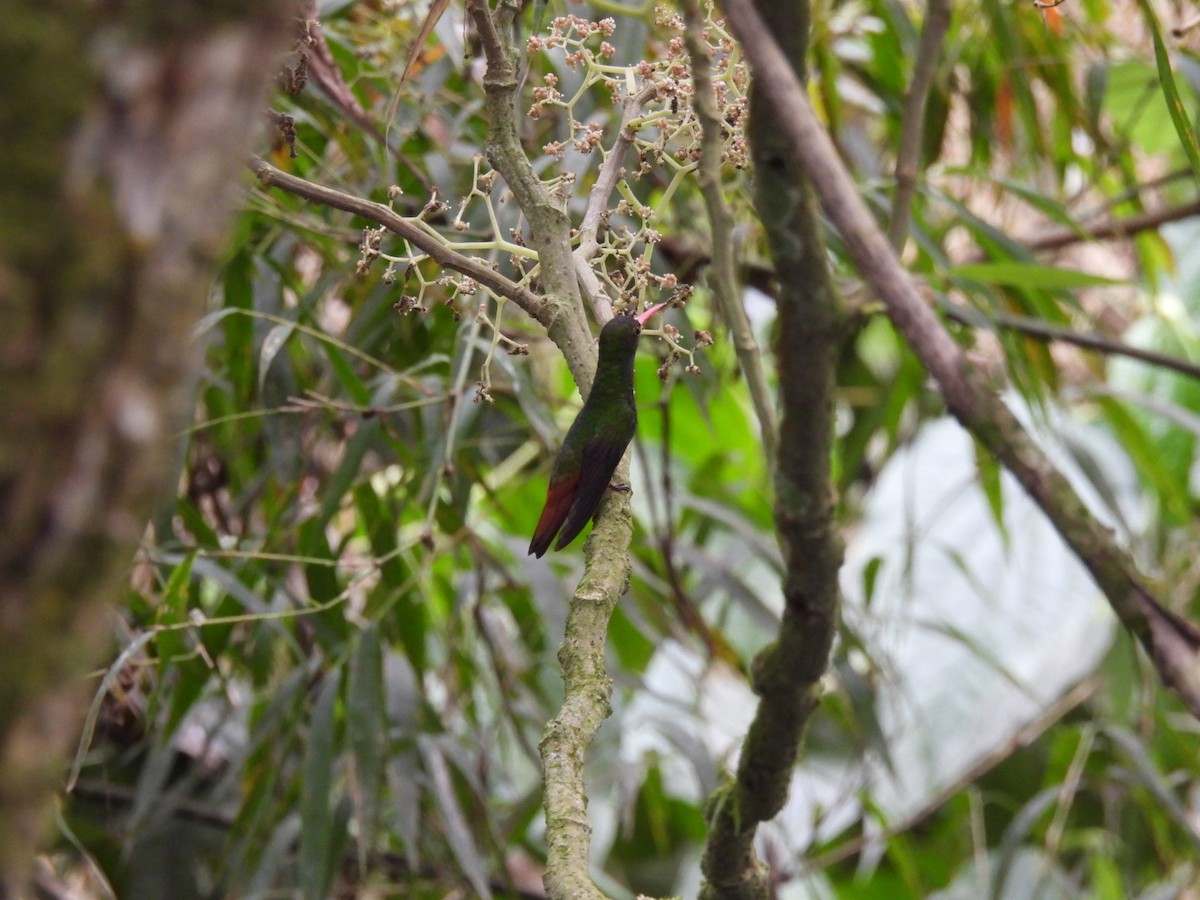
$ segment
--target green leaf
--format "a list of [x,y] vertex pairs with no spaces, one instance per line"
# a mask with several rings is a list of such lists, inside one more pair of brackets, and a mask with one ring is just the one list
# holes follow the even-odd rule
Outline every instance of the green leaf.
[[450,847],[459,865],[478,896],[485,898],[492,897],[487,883],[485,862],[477,847],[466,814],[460,805],[448,764],[442,750],[434,739],[423,735],[418,737],[418,744],[426,772],[429,777],[433,794],[440,811],[447,834],[450,839]]
[[1149,0],[1139,0],[1147,26],[1150,30],[1154,45],[1155,59],[1162,93],[1167,105],[1171,120],[1197,182],[1200,183],[1200,147],[1195,130],[1182,103],[1175,81],[1167,50],[1163,40],[1159,21]]
[[1185,484],[1180,484],[1168,466],[1164,464],[1161,454],[1143,426],[1126,407],[1124,403],[1111,397],[1095,397],[1110,425],[1141,476],[1155,491],[1166,512],[1177,522],[1187,522],[1190,518],[1188,492]]
[[340,687],[340,668],[327,672],[321,683],[315,704],[304,758],[301,791],[300,876],[303,896],[312,900],[325,900],[337,861],[332,858],[334,816],[333,789],[333,774],[335,763],[335,703]]
[[275,357],[285,344],[295,329],[295,324],[290,322],[273,326],[268,332],[264,339],[260,349],[258,373],[258,390],[262,391],[271,363]]
[[347,740],[351,754],[353,776],[351,788],[359,835],[358,846],[360,864],[365,872],[377,823],[383,772],[385,735],[382,656],[379,632],[376,626],[370,626],[360,635],[356,652],[352,660],[347,688]]
[[998,529],[1006,546],[1009,542],[1009,535],[1005,524],[1002,482],[1002,470],[996,458],[976,441],[974,444],[978,483],[985,497]]
[[1120,280],[1079,271],[1032,263],[1012,262],[991,262],[961,265],[953,268],[946,273],[950,279],[966,279],[987,284],[1021,288],[1048,290],[1117,285],[1126,283]]
[[140,653],[155,635],[155,631],[146,631],[136,637],[121,653],[105,673],[97,689],[85,720],[79,744],[69,772],[66,784],[66,791],[70,793],[77,781],[101,711],[104,699],[127,663]]

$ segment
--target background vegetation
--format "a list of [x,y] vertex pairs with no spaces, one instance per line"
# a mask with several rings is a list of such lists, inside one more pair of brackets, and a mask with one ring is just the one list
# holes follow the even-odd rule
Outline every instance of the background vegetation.
[[[159,510],[145,539],[74,766],[53,862],[64,877],[117,896],[539,895],[545,848],[538,740],[563,699],[556,652],[583,561],[580,545],[534,562],[525,550],[542,505],[550,459],[579,404],[567,364],[536,321],[365,220],[247,179],[247,193],[199,336],[207,350],[183,442],[178,496]],[[835,520],[847,546],[838,641],[784,811],[758,837],[776,892],[783,897],[1167,897],[1195,887],[1199,832],[1195,721],[1161,682],[1057,533],[994,459],[949,418],[924,369],[863,286],[838,232],[828,231],[828,263],[854,317],[836,367]],[[889,225],[911,78],[925,64],[930,89],[912,174],[911,225],[891,234],[961,346],[1155,583],[1164,604],[1186,616],[1197,600],[1200,270],[1193,252],[1200,159],[1192,123],[1200,88],[1191,25],[1166,6],[1075,0],[1048,9],[978,0],[948,11],[885,0],[849,0],[813,6],[808,93],[872,209]],[[695,166],[699,130],[682,86],[647,103],[603,228],[597,272],[613,298],[658,300],[694,284],[688,304],[668,316],[683,357],[646,338],[636,368],[642,422],[632,457],[632,578],[607,631],[613,713],[586,754],[593,878],[612,896],[696,894],[706,830],[705,801],[731,765],[755,707],[746,671],[777,630],[783,602],[770,465],[753,396],[711,289],[712,231]],[[523,214],[482,156],[489,139],[479,34],[458,6],[334,0],[301,33],[273,109],[289,124],[257,149],[268,165],[305,181],[389,206],[416,226],[534,288]],[[604,152],[622,133],[614,89],[666,78],[690,84],[679,22],[648,4],[550,4],[550,14],[613,19],[611,34],[554,28],[580,43],[537,47],[521,61],[522,113],[548,85],[560,92],[518,123],[528,156],[579,225]],[[727,137],[719,187],[731,211],[739,283],[772,394],[778,387],[771,255],[751,202],[738,105],[746,91],[741,50],[712,24]],[[517,21],[527,35],[542,12],[532,3]],[[931,16],[946,17],[944,34],[921,38]]]

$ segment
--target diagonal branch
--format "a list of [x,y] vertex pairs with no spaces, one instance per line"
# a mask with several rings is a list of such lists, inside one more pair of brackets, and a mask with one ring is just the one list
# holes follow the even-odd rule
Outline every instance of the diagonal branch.
[[788,139],[789,152],[808,174],[830,219],[837,227],[861,273],[885,305],[894,324],[935,379],[950,411],[1018,480],[1092,574],[1117,616],[1144,646],[1164,683],[1174,688],[1194,715],[1200,717],[1200,630],[1166,610],[1155,598],[1127,553],[1116,545],[1111,534],[1096,521],[1064,476],[1048,462],[1016,418],[968,362],[964,354],[922,298],[910,274],[904,270],[871,215],[809,103],[805,91],[749,0],[725,0],[725,11],[755,69],[756,80],[774,109],[776,125]]

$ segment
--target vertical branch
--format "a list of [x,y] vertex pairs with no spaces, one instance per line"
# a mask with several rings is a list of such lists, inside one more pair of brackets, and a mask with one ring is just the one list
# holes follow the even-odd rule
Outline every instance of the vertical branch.
[[[827,666],[839,607],[838,571],[842,560],[842,542],[834,526],[834,496],[829,473],[834,430],[832,393],[840,338],[847,326],[847,312],[833,284],[810,185],[786,144],[788,137],[778,129],[775,115],[756,77],[752,86],[749,130],[756,181],[756,203],[770,243],[779,283],[779,334],[776,356],[779,367],[781,415],[775,481],[775,520],[786,563],[783,587],[785,606],[777,640],[758,655],[752,669],[752,684],[761,701],[743,746],[735,781],[720,788],[709,800],[710,832],[702,863],[706,884],[701,897],[744,898],[767,896],[768,879],[751,848],[757,825],[773,817],[782,808],[804,730],[821,694],[819,681]],[[759,8],[769,20],[771,32],[784,41],[790,70],[802,73],[809,27],[809,7],[805,2],[760,3]]]
[[[583,772],[585,751],[610,713],[611,679],[606,675],[604,650],[609,620],[628,583],[631,569],[628,554],[633,525],[628,493],[609,492],[602,502],[585,549],[584,574],[570,602],[564,640],[557,654],[562,668],[565,697],[559,712],[546,726],[540,745],[545,793],[547,861],[544,882],[549,897],[570,900],[604,897],[592,883],[589,872],[591,827],[587,817],[587,798]],[[517,50],[508,37],[519,4],[501,0],[494,15],[485,0],[468,0],[467,8],[479,30],[488,64],[484,82],[490,124],[487,154],[493,166],[504,177],[531,226],[531,245],[539,254],[542,285],[553,308],[548,333],[562,351],[582,393],[586,396],[595,372],[597,351],[585,319],[570,242],[570,221],[539,180],[519,142],[515,102],[517,94]],[[628,482],[628,456],[613,477]]]
[[[585,546],[585,572],[571,599],[564,640],[557,655],[563,672],[565,696],[559,712],[546,726],[539,747],[542,760],[545,797],[547,860],[543,882],[551,900],[585,900],[604,897],[591,880],[589,872],[591,826],[587,816],[587,798],[584,780],[584,754],[605,719],[611,714],[612,682],[605,670],[605,642],[609,621],[617,602],[627,589],[631,569],[628,553],[634,523],[626,493],[608,492],[596,519],[596,525]],[[613,475],[616,480],[628,480],[628,456]]]
[[902,250],[909,229],[912,202],[916,188],[924,131],[926,106],[944,39],[951,20],[950,0],[929,0],[912,77],[901,115],[901,134],[895,170],[896,185],[889,228],[889,239],[894,250],[898,253]]
[[773,403],[767,384],[760,351],[742,302],[735,275],[733,245],[733,218],[722,196],[720,176],[724,125],[719,116],[707,45],[702,35],[704,23],[698,0],[683,0],[682,5],[686,23],[685,40],[692,63],[692,75],[694,87],[693,105],[702,130],[698,178],[711,228],[711,286],[714,297],[728,325],[735,349],[759,423],[769,471],[773,469],[776,453],[777,426]]

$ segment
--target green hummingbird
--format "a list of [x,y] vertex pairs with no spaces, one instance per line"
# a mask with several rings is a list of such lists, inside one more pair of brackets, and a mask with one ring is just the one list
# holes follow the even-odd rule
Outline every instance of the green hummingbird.
[[661,303],[637,315],[617,315],[601,329],[596,375],[583,407],[568,431],[551,470],[547,499],[529,547],[529,554],[541,558],[558,534],[554,549],[561,549],[573,540],[593,516],[636,429],[637,415],[634,394],[634,361],[640,333],[647,320],[669,304]]

